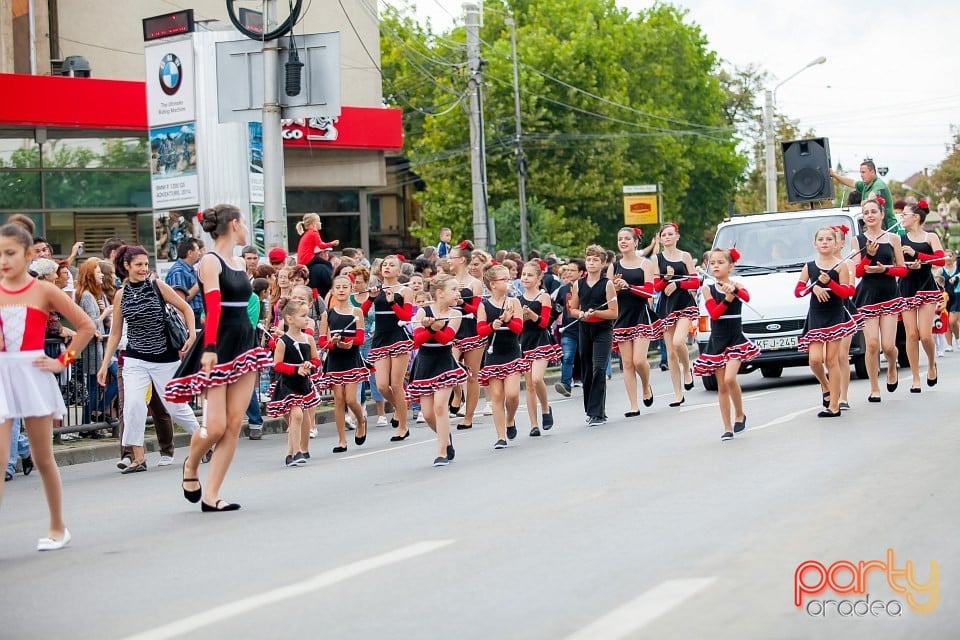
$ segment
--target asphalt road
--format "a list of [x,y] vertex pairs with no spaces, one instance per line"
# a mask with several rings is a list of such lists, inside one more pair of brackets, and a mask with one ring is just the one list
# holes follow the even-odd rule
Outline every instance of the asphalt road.
[[[714,395],[697,386],[680,409],[669,409],[669,378],[654,373],[655,404],[639,417],[626,420],[623,388],[618,376],[608,386],[609,425],[585,428],[579,389],[570,400],[553,396],[557,426],[538,439],[527,437],[525,411],[519,411],[520,436],[505,450],[495,452],[491,418],[480,419],[471,431],[455,433],[456,461],[444,469],[430,466],[435,452],[431,433],[421,425],[404,444],[390,444],[390,428],[371,429],[367,444],[335,458],[331,426],[312,442],[314,459],[304,469],[283,467],[284,437],[242,442],[222,495],[244,505],[236,514],[204,514],[181,497],[179,463],[124,477],[107,461],[63,468],[67,520],[74,542],[64,551],[41,554],[32,549],[45,528],[45,510],[37,474],[8,483],[0,521],[0,566],[4,580],[0,638],[268,638],[298,635],[321,638],[738,638],[956,638],[960,632],[960,484],[956,472],[960,442],[956,422],[960,354],[949,354],[941,361],[939,386],[912,395],[902,369],[900,390],[868,405],[866,381],[853,381],[850,411],[840,419],[816,419],[820,392],[804,369],[788,369],[778,381],[742,375],[748,431],[724,444]],[[931,560],[938,564],[938,606],[928,615],[917,614],[877,568],[866,575],[864,590],[883,607],[882,615],[843,616],[863,594],[806,593],[802,609],[794,605],[796,568],[806,560],[823,562],[886,560],[887,548],[895,553],[895,569],[914,562],[915,581],[928,581]],[[851,578],[840,570],[832,583],[842,589]],[[833,600],[823,617],[811,601]],[[815,568],[802,577],[813,588],[818,579]],[[916,603],[931,601],[917,591]]]

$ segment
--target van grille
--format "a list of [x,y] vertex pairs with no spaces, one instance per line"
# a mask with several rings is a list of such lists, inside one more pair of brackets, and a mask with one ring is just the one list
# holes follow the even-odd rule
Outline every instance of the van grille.
[[[793,331],[800,331],[804,327],[805,319],[788,319],[786,320],[766,320],[754,322],[744,323],[743,328],[744,333],[753,335],[764,334],[780,334]],[[773,330],[768,328],[769,325],[780,325],[780,328]]]

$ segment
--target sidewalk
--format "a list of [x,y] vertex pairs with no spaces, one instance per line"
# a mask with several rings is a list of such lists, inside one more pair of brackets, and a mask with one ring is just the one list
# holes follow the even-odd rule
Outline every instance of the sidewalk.
[[[54,455],[58,466],[64,466],[115,459],[119,459],[120,448],[118,439],[108,438],[103,440],[91,441],[83,439],[69,441],[54,445]],[[328,425],[332,426],[334,422],[334,409],[332,405],[324,405],[316,410],[316,423],[318,427]],[[284,420],[266,418],[263,427],[263,434],[284,434],[286,429]],[[148,428],[144,443],[146,453],[158,452],[157,439],[152,433],[152,428]],[[185,432],[177,432],[174,437],[174,444],[176,448],[184,450],[189,446],[190,435]],[[545,379],[548,390],[552,391],[553,387],[560,377],[559,368],[548,370]],[[375,415],[375,405],[371,400],[364,407],[367,415]],[[653,351],[648,358],[652,363],[659,363],[659,354]],[[245,422],[241,432],[241,437],[248,437],[248,428]],[[620,370],[614,366],[614,378],[618,377]],[[690,348],[694,358],[696,353],[696,344]]]

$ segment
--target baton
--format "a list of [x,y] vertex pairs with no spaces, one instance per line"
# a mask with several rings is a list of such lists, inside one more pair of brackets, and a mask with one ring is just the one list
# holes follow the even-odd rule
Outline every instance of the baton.
[[[581,318],[576,318],[570,322],[558,328],[558,332],[561,333],[573,325],[581,320]],[[591,309],[594,311],[602,309],[608,305],[613,299],[606,301],[594,309]]]
[[[760,319],[765,319],[765,316],[757,309],[744,300],[740,299],[742,305],[748,308],[756,314]],[[696,270],[704,279],[708,279],[713,280],[714,284],[718,284],[717,280],[712,276],[701,269]]]

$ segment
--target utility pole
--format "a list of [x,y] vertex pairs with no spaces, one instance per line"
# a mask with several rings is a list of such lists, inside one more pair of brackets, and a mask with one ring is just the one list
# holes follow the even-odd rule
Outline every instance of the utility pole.
[[515,156],[518,185],[518,196],[521,251],[522,256],[527,259],[529,246],[528,241],[527,215],[525,191],[525,179],[527,167],[522,145],[521,111],[519,89],[518,60],[516,38],[516,24],[512,17],[507,17],[506,24],[510,26],[512,53],[514,101],[515,105]]
[[774,148],[775,141],[773,125],[773,112],[774,106],[772,90],[766,90],[763,117],[765,137],[765,174],[766,196],[766,212],[777,212],[777,187],[776,158]]
[[473,240],[476,247],[489,250],[488,230],[484,177],[484,161],[482,147],[482,121],[480,109],[480,95],[482,80],[479,31],[479,9],[477,4],[464,2],[468,71],[469,125],[473,219]]
[[[279,102],[279,85],[278,78],[280,43],[280,38],[264,41],[262,58],[264,67],[264,102],[262,110],[262,126],[264,189],[264,240],[267,248],[278,246],[287,250],[286,224],[283,206],[283,150],[281,132],[281,110]],[[277,0],[265,0],[264,31],[269,32],[277,28]]]

